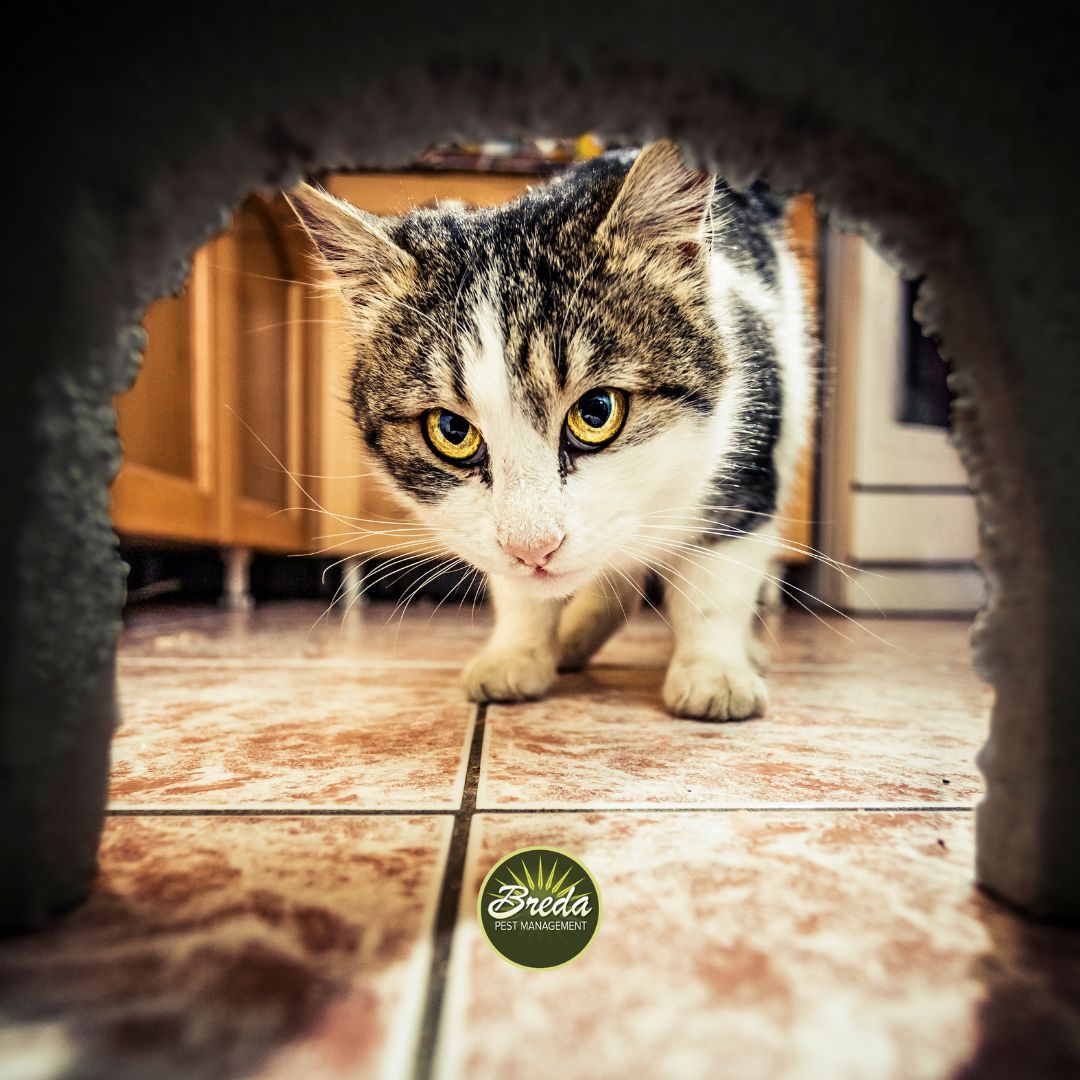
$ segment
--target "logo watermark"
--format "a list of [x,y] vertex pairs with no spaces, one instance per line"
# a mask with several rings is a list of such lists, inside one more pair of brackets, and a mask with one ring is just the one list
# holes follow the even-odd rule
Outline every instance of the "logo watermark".
[[600,921],[601,907],[600,894],[593,877],[581,863],[563,851],[546,847],[532,847],[515,851],[505,857],[489,871],[483,882],[478,899],[478,917],[487,940],[500,955],[518,966],[540,969],[562,966],[580,955],[592,940]]

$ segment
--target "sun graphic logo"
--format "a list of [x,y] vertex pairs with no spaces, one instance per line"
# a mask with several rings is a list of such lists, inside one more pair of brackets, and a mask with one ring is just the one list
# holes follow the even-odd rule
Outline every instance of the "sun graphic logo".
[[591,874],[580,862],[563,851],[546,847],[529,847],[512,852],[491,868],[483,882],[478,899],[478,918],[487,940],[500,955],[518,966],[540,969],[559,967],[580,955],[592,940],[600,921],[601,904],[599,890]]

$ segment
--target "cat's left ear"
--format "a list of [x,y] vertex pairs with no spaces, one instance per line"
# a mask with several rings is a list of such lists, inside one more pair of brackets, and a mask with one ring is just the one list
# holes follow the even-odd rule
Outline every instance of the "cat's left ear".
[[676,146],[669,141],[663,140],[648,145],[640,151],[598,232],[598,236],[619,237],[640,243],[670,246],[690,254],[707,246],[709,213],[715,180],[708,174],[687,168]]

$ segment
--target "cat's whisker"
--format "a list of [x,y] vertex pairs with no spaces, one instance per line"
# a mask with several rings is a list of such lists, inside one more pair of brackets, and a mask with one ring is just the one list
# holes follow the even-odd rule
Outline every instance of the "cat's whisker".
[[[721,539],[747,539],[780,550],[805,556],[821,563],[839,574],[854,587],[884,616],[885,613],[869,591],[854,574],[866,574],[888,580],[888,575],[862,569],[839,561],[808,545],[775,536],[764,536],[754,531],[743,530],[730,526],[718,526],[714,524],[710,527],[682,526],[664,524],[643,523],[642,528],[689,532],[695,536],[710,537]],[[686,516],[684,520],[695,520],[708,521],[708,519]]]
[[[609,561],[605,565],[623,577],[633,589],[641,598],[644,604],[653,610],[668,627],[673,630],[671,624],[663,613],[648,597],[645,591],[633,578],[614,563]],[[623,553],[631,555],[635,562],[642,562],[639,557],[627,552]],[[652,569],[646,561],[643,565],[648,569]]]
[[[317,541],[329,540],[342,537],[367,539],[373,537],[383,536],[404,537],[412,537],[420,535],[409,531],[392,529],[382,530],[364,530],[351,529],[335,532],[319,534],[312,538]],[[308,554],[318,554],[318,552],[309,552]]]
[[[751,510],[743,507],[694,501],[693,506],[695,510],[713,510],[719,512],[727,512],[762,518],[772,521],[801,525],[814,524],[812,520],[790,517],[768,512]],[[697,514],[688,514],[685,507],[671,507],[644,513],[643,517],[652,517],[667,516],[690,518],[695,520],[710,521],[715,524],[715,519]]]
[[[750,612],[752,617],[756,617],[777,646],[779,645],[771,628],[758,610],[757,605],[739,598],[743,606]],[[695,588],[707,599],[712,599],[709,595],[695,583],[691,581],[675,567],[667,563],[660,563],[667,569]],[[674,552],[651,541],[636,538],[635,543],[639,545],[643,543],[651,549],[658,547],[666,553],[678,558],[690,559],[678,552]],[[712,577],[721,580],[718,576],[703,568]],[[648,557],[656,562],[655,551]]]
[[425,586],[459,562],[456,556],[452,555],[434,567],[410,592],[403,602],[399,601],[386,621],[388,625],[400,607],[401,611],[395,635],[395,653],[405,615],[413,599],[422,591]]
[[372,470],[364,473],[352,474],[315,474],[298,472],[294,472],[293,476],[299,477],[305,479],[334,480],[344,480],[367,479],[373,477],[381,477],[383,473],[379,470]]
[[469,574],[464,579],[453,582],[449,587],[446,593],[440,601],[434,607],[427,621],[427,625],[429,625],[434,616],[456,588],[464,582],[462,581],[468,581],[472,573],[475,573],[475,568],[469,567]]
[[[397,563],[405,563],[417,557],[415,552],[410,551],[403,555],[394,557],[379,567],[379,572],[369,575],[363,588],[359,590],[353,601],[360,599],[367,590],[388,575],[380,572]],[[344,574],[328,606],[312,625],[308,632],[309,637],[319,623],[330,614],[334,607],[348,595],[348,576]],[[336,566],[354,560],[358,560],[361,564],[371,557],[373,553],[369,552],[362,554],[350,554],[325,568],[321,575],[321,581],[325,583],[327,573]],[[393,546],[377,550],[374,554],[381,554],[394,550]],[[353,605],[350,603],[345,613],[346,616]]]
[[302,494],[306,498],[321,512],[347,526],[349,522],[340,516],[326,509],[296,478],[270,447],[238,413],[230,405],[226,404],[225,408],[234,415],[237,419],[265,450]]
[[457,608],[459,614],[465,601],[468,596],[469,592],[476,580],[477,576],[480,572],[478,568],[472,567],[469,573],[462,583],[464,587],[462,595]]
[[379,568],[353,596],[342,616],[342,628],[353,608],[371,588],[380,583],[394,580],[411,569],[444,557],[446,552],[439,552],[433,555],[417,559],[411,555],[399,556]]
[[337,566],[355,557],[370,558],[377,556],[382,556],[390,552],[399,551],[404,548],[409,549],[398,557],[405,559],[423,554],[423,550],[416,551],[412,541],[408,541],[376,548],[359,556],[355,553],[350,553],[327,566],[323,571],[322,578],[324,582],[327,574]]
[[[374,537],[396,538],[404,535],[409,543],[422,543],[425,538],[396,533],[392,531],[384,531],[382,532],[345,532],[337,535],[345,538],[316,550],[289,554],[287,558],[304,558],[315,557],[336,551],[351,544],[358,539],[365,540],[365,545]],[[326,539],[331,538],[336,534],[327,534],[315,539]],[[376,553],[381,549],[378,545],[371,552]]]
[[402,614],[402,619],[412,599],[416,597],[428,583],[440,575],[451,565],[459,561],[455,555],[445,551],[441,553],[442,561],[438,562],[435,566],[424,572],[420,580],[405,598],[399,599],[386,621],[388,625],[403,603]]
[[347,526],[354,524],[392,525],[399,528],[406,528],[425,529],[434,532],[433,527],[416,522],[389,519],[371,518],[346,515],[329,511],[319,506],[295,506],[281,509],[276,513],[296,512],[321,513]]
[[[756,604],[737,597],[744,607],[748,609],[752,617],[758,620],[777,648],[779,648],[779,642],[765,618],[759,610]],[[668,551],[669,554],[691,561],[691,557],[677,552]],[[701,567],[705,572],[718,581],[722,581],[719,575],[713,574],[706,567]],[[665,563],[664,567],[675,573],[679,572]],[[681,574],[681,578],[689,584],[695,584]],[[704,595],[708,598],[707,594],[697,586],[694,586]],[[646,544],[653,545],[652,541],[645,541]],[[650,556],[655,559],[655,555]]]
[[470,620],[470,627],[475,624],[476,607],[480,597],[486,594],[488,580],[486,574],[480,574],[478,580],[478,587],[474,596],[471,609]]
[[599,573],[603,579],[605,595],[610,589],[610,594],[614,596],[618,603],[622,614],[624,626],[629,622],[629,616],[625,607],[621,599],[620,592],[608,576],[604,566],[601,566]]
[[334,326],[347,325],[348,320],[344,319],[312,318],[293,318],[249,328],[244,332],[245,336],[249,336],[270,330],[305,325],[329,325]]
[[[704,618],[704,612],[680,586],[666,578],[662,572],[656,567],[652,555],[645,559],[640,551],[635,551],[633,547],[628,545],[623,547],[623,553],[643,562],[647,568],[656,573],[681,595],[694,609],[700,615]],[[686,579],[684,575],[677,575],[685,582],[707,598],[707,594],[700,587]],[[666,569],[673,569],[666,564],[661,564]]]
[[[755,569],[761,577],[774,583],[783,592],[832,631],[849,642],[854,641],[793,593],[799,593],[825,608],[832,614],[849,623],[881,643],[914,658],[920,657],[882,637],[867,626],[808,590],[803,589],[771,573]],[[711,549],[704,549],[697,546],[674,541],[687,552],[683,557],[692,558],[709,558],[718,559],[745,568],[750,568],[747,564],[726,553]]]
[[[847,571],[862,572],[860,568],[838,561],[815,549],[797,542],[774,536],[764,536],[756,532],[740,530],[728,527],[728,531],[716,528],[643,523],[642,528],[672,531],[688,532],[695,536],[723,539],[745,539],[794,554],[804,555],[834,570],[871,599],[870,595],[861,584]],[[875,576],[888,580],[888,575],[870,572]]]
[[[653,519],[660,516],[666,519],[658,524],[649,521],[650,527],[659,528],[683,529],[704,535],[710,534],[722,537],[753,537],[759,535],[755,532],[722,522],[718,522],[712,517],[689,513],[670,513],[665,511],[660,513],[646,513],[641,517]],[[784,542],[791,545],[792,550],[797,550],[803,553],[816,555],[823,559],[832,559],[817,549],[798,541],[784,538]],[[721,508],[734,510],[748,515],[760,516],[772,521],[788,521],[801,525],[810,523],[803,519],[786,519],[748,510],[738,511],[734,508]],[[673,521],[697,522],[702,524],[681,526],[667,523],[668,517]],[[840,566],[845,566],[849,569],[859,569],[834,560],[830,560]]]
[[314,288],[318,288],[323,284],[313,280],[286,278],[263,274],[239,267],[218,262],[211,262],[210,266],[217,272],[231,273],[239,276],[281,284]]
[[[387,548],[385,544],[370,545],[370,541],[373,537],[384,536],[389,540],[397,540],[400,534],[390,532],[384,533],[342,533],[345,538],[315,551],[288,556],[292,558],[315,557],[340,550],[351,545],[359,538],[365,542],[365,552],[348,551],[347,556],[367,554],[374,555]],[[434,542],[434,538],[404,534],[404,538],[395,546],[404,547],[414,545],[421,551],[424,544]],[[335,563],[323,570],[323,579],[328,571]]]

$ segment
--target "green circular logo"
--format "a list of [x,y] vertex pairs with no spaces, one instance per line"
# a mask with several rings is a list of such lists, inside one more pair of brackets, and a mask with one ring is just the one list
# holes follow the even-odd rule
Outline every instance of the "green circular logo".
[[489,871],[483,882],[478,899],[478,916],[486,938],[495,950],[512,963],[528,968],[545,969],[561,966],[581,954],[593,938],[600,920],[601,904],[599,891],[593,878],[581,863],[560,850],[546,847],[531,847],[518,850],[505,857]]

